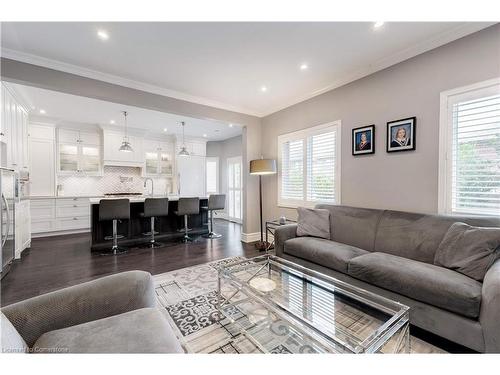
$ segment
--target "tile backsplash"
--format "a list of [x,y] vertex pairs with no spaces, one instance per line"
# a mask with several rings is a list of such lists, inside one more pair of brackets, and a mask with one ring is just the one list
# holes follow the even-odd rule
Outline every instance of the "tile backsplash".
[[[58,195],[63,196],[87,195],[92,196],[99,196],[108,193],[121,193],[125,192],[134,193],[150,193],[151,185],[150,181],[144,189],[144,179],[141,175],[141,169],[133,167],[123,167],[105,166],[103,176],[59,176],[58,179],[59,190]],[[153,178],[154,184],[154,195],[170,193],[171,185],[172,182],[170,178]]]

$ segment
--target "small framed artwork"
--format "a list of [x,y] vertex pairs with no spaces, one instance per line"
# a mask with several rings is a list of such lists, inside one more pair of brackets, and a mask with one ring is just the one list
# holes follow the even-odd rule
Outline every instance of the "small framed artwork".
[[360,155],[371,154],[375,153],[375,125],[370,125],[368,126],[356,128],[352,130],[352,155]]
[[416,144],[416,117],[409,118],[393,121],[387,123],[387,139],[386,143],[387,147],[387,152],[391,152],[408,151],[415,150]]

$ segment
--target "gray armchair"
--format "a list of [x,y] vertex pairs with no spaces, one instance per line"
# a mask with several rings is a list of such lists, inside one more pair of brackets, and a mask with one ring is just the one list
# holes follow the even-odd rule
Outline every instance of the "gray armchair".
[[[22,351],[18,349],[5,347],[5,343],[26,343],[25,351],[34,352],[111,353],[159,353],[182,352],[182,349],[169,324],[157,307],[152,278],[149,273],[141,271],[131,271],[105,277],[95,280],[42,295],[1,308],[2,318],[2,351]],[[13,337],[16,333],[21,337]]]

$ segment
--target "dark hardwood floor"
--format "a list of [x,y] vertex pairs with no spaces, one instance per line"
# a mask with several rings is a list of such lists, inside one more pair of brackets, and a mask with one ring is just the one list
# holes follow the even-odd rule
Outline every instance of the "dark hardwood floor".
[[221,220],[215,220],[216,231],[224,236],[219,239],[209,240],[201,237],[194,243],[188,245],[180,243],[169,243],[165,247],[153,250],[136,248],[131,249],[128,253],[117,256],[102,256],[90,253],[90,233],[40,238],[33,239],[31,249],[25,251],[20,261],[14,262],[10,271],[1,281],[1,307],[41,294],[122,271],[135,270],[144,270],[154,274],[158,274],[181,268],[200,264],[233,256],[241,256],[252,257],[260,254],[252,244],[245,244],[240,241],[240,225]]

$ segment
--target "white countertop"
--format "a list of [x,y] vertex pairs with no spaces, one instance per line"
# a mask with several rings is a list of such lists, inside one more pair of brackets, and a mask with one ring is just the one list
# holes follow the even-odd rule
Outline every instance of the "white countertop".
[[[159,195],[151,196],[146,195],[142,196],[130,196],[108,197],[95,197],[89,198],[90,204],[99,204],[100,200],[105,199],[129,199],[130,203],[143,202],[144,202],[146,198],[168,198],[170,202],[171,201],[177,201],[179,198],[179,196],[165,196]],[[208,199],[208,197],[204,196],[206,197],[198,197],[201,199]]]

